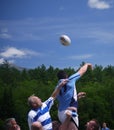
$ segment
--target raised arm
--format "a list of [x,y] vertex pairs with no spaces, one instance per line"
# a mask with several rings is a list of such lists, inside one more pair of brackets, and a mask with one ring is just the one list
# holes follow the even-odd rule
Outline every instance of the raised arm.
[[59,93],[62,86],[63,87],[68,81],[68,79],[66,79],[62,80],[62,81],[56,88],[53,92],[51,96],[52,98],[53,96],[54,100]]
[[92,64],[88,63],[85,63],[79,70],[78,72],[80,75],[81,76],[86,72],[88,68],[92,69]]

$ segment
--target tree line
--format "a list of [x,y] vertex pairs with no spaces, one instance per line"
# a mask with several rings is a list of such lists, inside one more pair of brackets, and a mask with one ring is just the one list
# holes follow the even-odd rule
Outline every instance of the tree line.
[[[50,96],[54,89],[58,81],[57,76],[58,71],[61,69],[57,68],[52,67],[54,66],[49,66],[47,69],[45,65],[43,65],[39,66],[33,69],[21,69],[21,70],[15,67],[9,65],[8,62],[3,63],[5,64],[0,65],[0,105],[0,129],[4,130],[4,123],[5,119],[11,117],[15,117],[17,121],[21,127],[22,130],[28,130],[27,118],[27,114],[30,108],[28,107],[27,100],[30,95],[34,94],[39,97],[44,101]],[[91,119],[95,118],[96,119],[102,124],[104,121],[108,123],[110,128],[114,128],[114,66],[108,65],[107,67],[103,67],[100,65],[95,65],[93,69],[94,70],[88,70],[84,76],[80,79],[77,82],[76,86],[77,88],[77,92],[81,92],[82,91],[86,92],[87,96],[84,98],[79,100],[78,102],[79,106],[78,111],[80,122],[80,130],[84,129],[84,127],[85,123]],[[57,115],[57,101],[55,101],[55,103],[52,108],[51,111],[52,119],[54,120],[58,120]],[[78,71],[73,68],[64,68],[65,71],[70,75],[76,72],[76,71]],[[80,63],[80,68],[84,63],[83,61],[81,65]]]

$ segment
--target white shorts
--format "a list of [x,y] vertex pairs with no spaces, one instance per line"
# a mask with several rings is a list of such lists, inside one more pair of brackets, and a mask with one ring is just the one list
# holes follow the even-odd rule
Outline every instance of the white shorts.
[[[65,121],[66,117],[65,111],[67,111],[65,110],[63,111],[58,111],[58,117],[61,123],[63,123]],[[77,126],[78,127],[79,127],[79,123],[78,116],[74,117],[72,117],[72,118],[74,122]]]
[[65,121],[66,117],[65,110],[63,111],[58,111],[58,117],[61,123],[63,123]]

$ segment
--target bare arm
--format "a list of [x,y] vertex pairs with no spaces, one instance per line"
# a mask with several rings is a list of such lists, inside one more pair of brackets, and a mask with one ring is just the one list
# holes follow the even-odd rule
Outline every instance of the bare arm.
[[51,96],[52,98],[53,96],[54,100],[59,93],[62,86],[63,87],[68,81],[68,79],[64,79],[53,92]]
[[85,63],[79,70],[78,72],[80,75],[81,76],[86,72],[88,68],[92,69],[92,64],[88,63]]

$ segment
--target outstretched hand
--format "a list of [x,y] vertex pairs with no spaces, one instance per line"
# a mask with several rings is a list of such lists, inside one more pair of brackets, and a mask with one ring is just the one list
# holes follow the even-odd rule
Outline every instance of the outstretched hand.
[[62,87],[70,80],[67,79],[63,79],[61,83],[58,85]]
[[65,84],[70,80],[66,79],[63,79],[61,83],[59,83],[59,84],[54,91],[51,96],[52,98],[53,96],[54,100],[60,91],[61,87],[65,86]]
[[91,63],[87,63],[88,67],[92,70],[93,70],[93,67]]
[[79,92],[77,96],[78,99],[83,98],[86,96],[86,92]]

